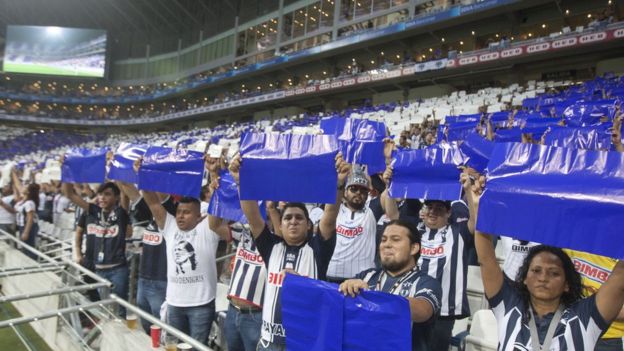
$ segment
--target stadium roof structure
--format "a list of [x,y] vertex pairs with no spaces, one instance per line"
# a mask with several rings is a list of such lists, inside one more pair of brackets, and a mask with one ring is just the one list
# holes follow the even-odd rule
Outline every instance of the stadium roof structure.
[[263,14],[277,9],[279,1],[271,0],[221,0],[217,1],[205,0],[82,0],[0,0],[0,33],[4,34],[7,25],[31,25],[105,29],[114,36],[136,32],[149,33],[157,35],[176,34],[197,30],[203,30],[205,35],[211,35],[234,27],[235,17],[239,16],[239,23],[255,18]]

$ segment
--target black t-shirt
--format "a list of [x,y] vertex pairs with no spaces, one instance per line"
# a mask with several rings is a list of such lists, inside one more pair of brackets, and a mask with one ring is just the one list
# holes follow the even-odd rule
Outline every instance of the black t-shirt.
[[89,204],[89,206],[84,223],[84,227],[88,238],[91,237],[93,241],[92,251],[85,253],[94,259],[95,265],[108,266],[120,265],[126,263],[125,252],[125,240],[129,217],[126,210],[118,206],[105,217],[102,208],[94,204]]
[[[142,197],[134,208],[147,208],[150,220],[143,233],[142,243],[143,245],[139,268],[139,277],[143,279],[163,281],[167,281],[167,267],[166,246],[164,238],[157,225],[151,216],[151,212]],[[168,213],[175,215],[175,206],[172,199],[168,198],[162,205]]]
[[81,264],[86,268],[92,270],[95,268],[95,257],[93,256],[94,248],[94,239],[95,239],[93,235],[87,235],[86,230],[86,221],[87,215],[84,211],[78,219],[77,223],[77,227],[83,228],[83,240],[85,240],[85,251],[83,255],[83,260]]

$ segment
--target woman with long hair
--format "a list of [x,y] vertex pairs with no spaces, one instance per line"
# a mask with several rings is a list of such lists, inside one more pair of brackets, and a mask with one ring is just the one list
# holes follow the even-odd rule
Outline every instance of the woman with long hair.
[[[18,234],[21,240],[32,247],[34,247],[39,228],[37,211],[39,204],[39,194],[40,188],[38,184],[32,183],[25,187],[21,186],[21,182],[14,172],[13,181],[15,192],[19,197],[14,207],[16,214],[16,219],[18,230]],[[36,255],[25,249],[21,249],[24,253],[33,259],[36,259]]]
[[[576,350],[593,350],[599,338],[617,316],[624,303],[624,263],[619,260],[608,279],[595,294],[586,298],[581,298],[582,287],[580,275],[576,271],[570,257],[559,248],[542,245],[532,247],[524,261],[515,280],[506,279],[497,261],[491,236],[482,233],[477,230],[475,234],[475,245],[480,265],[485,294],[497,320],[499,341],[498,350]],[[465,190],[471,192],[470,205],[476,215],[480,194],[485,180],[482,176],[472,186],[470,178],[463,174],[461,180]]]

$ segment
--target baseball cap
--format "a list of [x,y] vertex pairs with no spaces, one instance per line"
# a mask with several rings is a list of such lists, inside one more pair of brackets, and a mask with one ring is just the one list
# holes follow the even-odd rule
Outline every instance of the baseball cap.
[[362,165],[353,165],[351,172],[347,180],[346,187],[349,187],[355,185],[367,188],[371,188],[369,182],[366,172],[366,166]]

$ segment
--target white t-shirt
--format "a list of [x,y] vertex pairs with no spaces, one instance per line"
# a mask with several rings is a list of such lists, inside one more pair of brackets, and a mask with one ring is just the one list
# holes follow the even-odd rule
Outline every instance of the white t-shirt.
[[336,223],[336,245],[329,266],[327,273],[327,277],[338,278],[353,278],[357,274],[368,269],[375,268],[376,224],[376,219],[371,209],[365,206],[363,210],[353,212],[343,203],[340,207]]
[[[15,215],[7,211],[5,208],[0,206],[0,224],[11,224],[15,223]],[[9,195],[9,196],[2,197],[1,201],[10,206],[10,204],[13,199],[13,195]]]
[[45,209],[46,195],[44,192],[40,192],[39,197],[39,206],[38,210],[40,211],[42,211]]
[[53,200],[53,223],[55,224],[59,224],[60,218],[61,216],[70,205],[70,201],[68,198],[61,194],[56,194]]
[[523,263],[524,260],[528,254],[530,248],[539,244],[534,242],[517,240],[509,237],[501,236],[501,243],[503,246],[503,256],[505,259],[503,265],[503,271],[508,278],[515,280],[518,272]]
[[33,211],[33,221],[37,222],[37,216],[36,207],[35,203],[31,200],[27,200],[25,201],[21,201],[16,204],[14,208],[17,211],[16,216],[16,221],[17,225],[21,227],[25,226],[26,222],[26,213]]
[[180,307],[187,307],[204,305],[214,300],[216,295],[217,273],[215,260],[219,237],[216,233],[209,229],[207,217],[203,220],[193,229],[189,231],[182,231],[178,227],[174,216],[167,214],[165,225],[162,231],[165,240],[167,251],[167,279],[166,302],[170,305]]

